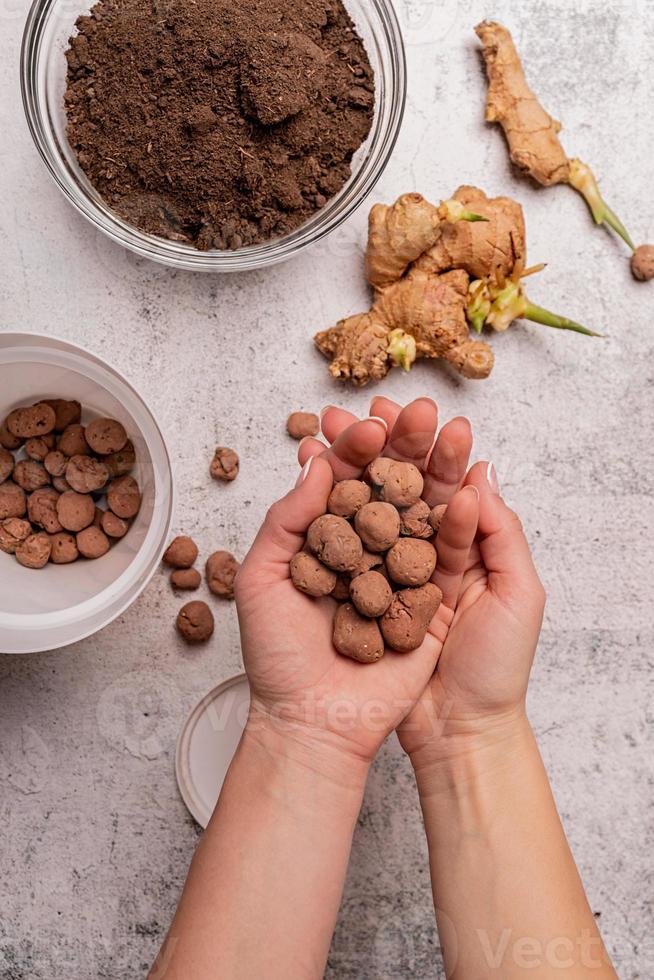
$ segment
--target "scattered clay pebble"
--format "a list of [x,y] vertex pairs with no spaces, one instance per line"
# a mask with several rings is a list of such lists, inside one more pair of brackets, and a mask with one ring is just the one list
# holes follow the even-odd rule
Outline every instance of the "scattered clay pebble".
[[7,480],[12,474],[14,467],[14,458],[11,452],[2,447],[0,449],[0,484]]
[[27,505],[28,515],[30,521],[50,534],[61,532],[63,528],[58,516],[58,505],[59,495],[54,488],[46,487],[37,490],[28,497]]
[[63,531],[50,536],[51,549],[50,560],[53,564],[68,564],[77,560],[79,554],[75,536],[71,533]]
[[216,551],[207,559],[205,570],[207,585],[212,593],[222,598],[234,599],[234,581],[240,565],[231,553],[224,551]]
[[199,551],[197,545],[190,537],[182,535],[175,537],[163,555],[163,562],[172,567],[178,569],[189,569],[197,559]]
[[0,522],[0,550],[8,554],[14,554],[18,544],[23,541],[33,532],[29,521],[18,518],[8,518]]
[[416,587],[424,585],[431,577],[435,569],[437,559],[436,550],[429,541],[412,538],[401,538],[386,554],[385,562],[390,578],[399,585]]
[[100,522],[101,527],[105,534],[114,539],[120,539],[127,533],[129,526],[127,521],[119,517],[110,511],[103,511]]
[[381,632],[376,620],[361,616],[352,604],[348,602],[339,606],[334,619],[333,642],[337,651],[341,654],[362,663],[373,663],[379,660],[384,654],[384,643]]
[[363,506],[355,516],[355,528],[365,547],[371,552],[382,552],[392,547],[399,538],[400,528],[400,517],[396,507],[389,503],[383,502],[372,502]]
[[101,418],[93,421],[87,425],[85,435],[87,443],[93,451],[101,455],[108,455],[121,451],[127,443],[127,433],[122,424],[116,420],[105,418]]
[[51,554],[51,544],[49,536],[44,532],[40,532],[31,534],[17,545],[15,552],[15,557],[20,564],[28,568],[37,569],[43,568],[48,562]]
[[321,562],[333,570],[339,572],[345,572],[353,570],[361,560],[363,553],[363,549],[361,541],[350,525],[344,518],[330,514],[326,514],[313,521],[307,532],[307,544],[309,548]]
[[180,590],[196,590],[201,585],[201,576],[199,570],[192,568],[178,568],[171,573],[170,580],[173,587]]
[[29,458],[36,461],[43,462],[48,454],[55,447],[55,438],[53,433],[40,437],[34,437],[27,440],[24,445],[25,451]]
[[34,460],[29,459],[19,461],[15,466],[13,476],[14,481],[27,492],[31,492],[50,484],[50,477],[42,463],[37,462]]
[[136,459],[135,449],[132,442],[128,440],[125,445],[119,452],[113,453],[104,457],[103,461],[108,468],[113,477],[123,476],[129,474],[135,465]]
[[56,418],[54,410],[45,403],[39,403],[30,407],[16,409],[9,414],[6,420],[6,426],[11,434],[21,439],[28,439],[32,437],[47,435],[54,429]]
[[431,537],[434,533],[429,523],[430,509],[428,504],[423,500],[419,500],[417,503],[407,508],[400,509],[400,532],[401,536],[420,538],[426,539]]
[[132,518],[138,513],[141,503],[141,495],[137,484],[133,477],[127,475],[113,480],[108,489],[107,500],[109,507],[117,516],[126,519]]
[[384,576],[376,571],[368,571],[357,577],[351,582],[350,593],[353,604],[361,615],[371,618],[375,618],[383,615],[389,606],[393,595],[390,584]]
[[341,481],[335,484],[328,499],[327,509],[329,513],[346,518],[352,518],[360,508],[371,500],[371,489],[369,485],[362,481],[352,479]]
[[109,471],[103,462],[93,457],[85,455],[74,455],[69,459],[65,473],[65,478],[72,489],[80,493],[91,493],[104,487],[109,478]]
[[47,472],[53,477],[60,477],[64,475],[68,462],[68,458],[61,452],[56,450],[48,452],[44,460],[44,466]]
[[238,454],[232,449],[225,447],[217,447],[215,451],[213,459],[210,466],[210,473],[213,479],[229,482],[233,481],[238,476],[240,462]]
[[442,599],[442,594],[439,588],[432,583],[428,583],[418,588],[407,588],[394,593],[390,606],[379,622],[385,642],[394,650],[400,652],[409,652],[420,646],[424,640],[431,621],[439,607]]
[[337,577],[336,573],[322,564],[315,556],[307,552],[303,551],[296,554],[290,562],[290,572],[293,583],[298,590],[314,597],[324,596],[332,593],[336,585]]
[[10,480],[0,484],[0,520],[15,517],[21,518],[25,515],[27,508],[26,496],[24,490],[12,481]]
[[81,406],[79,402],[74,400],[54,399],[46,399],[43,401],[55,411],[55,431],[59,432],[63,432],[68,426],[79,423],[81,419]]
[[[138,484],[127,474],[137,462],[134,448],[121,424],[111,419],[98,419],[86,429],[81,423],[82,409],[79,402],[65,399],[45,399],[37,404],[13,410],[0,425],[0,550],[13,554],[29,567],[42,567],[45,535],[51,543],[50,560],[55,564],[64,564],[76,560],[80,553],[87,557],[97,558],[106,553],[113,541],[122,538],[129,531],[130,518],[138,512],[141,500]],[[95,503],[106,487],[113,504],[113,510],[104,510]],[[23,447],[26,457],[16,461],[13,454]],[[85,437],[88,430],[91,436],[92,448]],[[81,547],[75,539],[75,534],[81,534]]]
[[288,433],[293,439],[300,440],[305,437],[317,435],[320,430],[320,421],[318,416],[314,413],[302,412],[295,412],[288,416],[287,425],[287,429]]
[[62,527],[68,531],[78,532],[92,524],[95,516],[95,504],[91,496],[82,494],[70,490],[61,495],[57,503],[57,514]]
[[654,244],[645,244],[637,247],[631,258],[631,270],[634,277],[640,281],[648,281],[654,278]]
[[72,457],[78,455],[87,455],[91,452],[85,437],[85,428],[80,424],[72,424],[65,429],[60,436],[57,445],[58,450],[68,457]]
[[6,426],[6,421],[0,424],[0,445],[5,449],[13,451],[20,448],[24,440],[11,434]]
[[429,523],[434,533],[438,533],[444,516],[447,509],[447,504],[440,504],[432,508],[429,515]]
[[79,553],[84,557],[88,559],[96,559],[101,557],[109,551],[110,543],[107,537],[102,530],[97,527],[92,525],[84,529],[77,533],[76,542]]
[[206,603],[201,601],[192,601],[181,608],[177,616],[176,625],[179,632],[186,642],[192,644],[206,642],[212,635],[214,631],[214,616]]

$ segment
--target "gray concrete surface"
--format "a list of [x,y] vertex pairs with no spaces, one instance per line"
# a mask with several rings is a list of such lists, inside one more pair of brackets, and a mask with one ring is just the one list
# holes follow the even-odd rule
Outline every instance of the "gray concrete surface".
[[[467,383],[432,365],[389,378],[378,390],[404,401],[426,392],[439,400],[444,418],[466,412],[477,428],[476,454],[494,458],[505,493],[524,519],[550,598],[530,695],[530,706],[566,828],[607,942],[624,980],[653,977],[652,857],[654,853],[651,540],[654,517],[652,451],[653,288],[632,282],[622,244],[592,227],[582,201],[563,187],[543,193],[511,174],[500,132],[483,124],[484,81],[471,27],[484,16],[495,16],[511,26],[546,106],[565,121],[565,147],[594,164],[608,197],[639,240],[654,240],[651,192],[654,6],[650,0],[530,3],[398,0],[407,42],[411,88],[403,137],[374,198],[383,201],[412,188],[439,199],[464,181],[519,196],[526,209],[531,259],[550,263],[531,288],[534,300],[591,323],[609,335],[601,342],[521,324],[493,340],[498,362],[489,382]],[[364,414],[370,392],[336,388],[310,341],[313,331],[363,307],[367,296],[361,264],[365,209],[331,239],[288,265],[260,274],[222,279],[179,274],[135,259],[94,232],[62,199],[34,151],[21,112],[17,68],[24,0],[0,0],[0,197],[0,327],[50,332],[87,345],[110,360],[138,386],[163,422],[177,464],[178,528],[197,538],[204,552],[221,545],[243,555],[266,508],[295,478],[294,448],[283,432],[287,412],[335,401]],[[204,692],[242,666],[234,610],[218,607],[215,640],[202,650],[184,650],[172,632],[178,604],[161,573],[131,609],[98,636],[53,654],[0,659],[0,973],[3,980],[132,980],[146,971],[170,919],[198,833],[177,794],[173,772],[173,741],[185,715]],[[374,766],[356,837],[348,882],[328,968],[329,980],[383,980],[439,976],[423,835],[413,781],[396,743],[390,739]],[[228,488],[207,485],[205,462],[216,441],[236,446],[243,457],[242,477]]]

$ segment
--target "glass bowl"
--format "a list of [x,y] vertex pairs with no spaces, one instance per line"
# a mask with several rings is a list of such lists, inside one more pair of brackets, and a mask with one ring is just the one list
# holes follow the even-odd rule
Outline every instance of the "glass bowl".
[[143,233],[112,212],[81,170],[66,139],[64,97],[67,64],[64,55],[78,15],[87,12],[93,4],[90,0],[34,0],[27,18],[21,52],[21,85],[25,112],[33,139],[52,176],[71,203],[89,220],[112,239],[142,256],[180,269],[217,272],[244,271],[268,266],[286,260],[330,233],[351,215],[371,191],[384,170],[399,134],[406,97],[406,66],[401,30],[390,0],[343,0],[364,42],[376,79],[376,107],[371,131],[366,142],[357,152],[352,162],[352,175],[341,191],[307,222],[290,234],[261,244],[232,251],[200,251],[191,246]]
[[107,554],[94,561],[81,560],[68,565],[48,565],[38,570],[23,567],[10,555],[0,552],[0,653],[23,653],[53,650],[92,635],[122,613],[139,595],[157,569],[169,537],[173,508],[173,478],[169,454],[159,426],[143,400],[125,379],[94,354],[59,339],[36,334],[0,332],[0,415],[4,418],[11,409],[46,398],[60,397],[79,400],[83,407],[83,423],[101,415],[116,418],[123,423],[136,450],[135,476],[142,493],[142,505],[126,536],[115,543]]

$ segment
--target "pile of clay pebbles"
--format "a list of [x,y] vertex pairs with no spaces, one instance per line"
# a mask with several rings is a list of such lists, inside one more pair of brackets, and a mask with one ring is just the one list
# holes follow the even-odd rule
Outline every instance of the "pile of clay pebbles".
[[11,412],[0,426],[0,549],[27,568],[40,569],[51,563],[59,565],[69,564],[79,558],[96,559],[106,554],[113,543],[124,537],[141,506],[141,494],[136,481],[130,474],[136,462],[135,450],[123,425],[114,419],[96,418],[85,426],[81,424],[82,408],[79,402],[62,399],[49,399]]
[[441,590],[430,581],[437,565],[437,552],[430,539],[436,534],[446,509],[445,504],[432,508],[422,499],[423,477],[414,465],[382,457],[369,464],[365,480],[347,480],[335,483],[328,500],[327,513],[313,521],[307,532],[305,548],[293,557],[290,564],[291,577],[296,588],[312,597],[330,596],[338,601],[334,619],[333,644],[340,654],[363,663],[372,663],[381,659],[387,647],[402,653],[412,651],[423,643],[430,623],[442,600]]

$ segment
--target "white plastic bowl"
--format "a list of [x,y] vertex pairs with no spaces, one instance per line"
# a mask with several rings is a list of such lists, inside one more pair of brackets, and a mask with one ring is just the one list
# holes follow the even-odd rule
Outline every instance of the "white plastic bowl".
[[28,333],[0,333],[0,415],[4,418],[13,408],[45,398],[61,397],[81,401],[84,423],[97,416],[114,417],[123,423],[135,447],[137,460],[134,474],[142,491],[142,506],[127,535],[100,559],[59,566],[50,564],[39,570],[23,568],[13,557],[0,552],[0,652],[12,654],[56,649],[94,634],[123,612],[140,594],[156,570],[169,536],[173,506],[173,480],[169,454],[158,424],[143,400],[125,379],[94,354],[56,338]]

